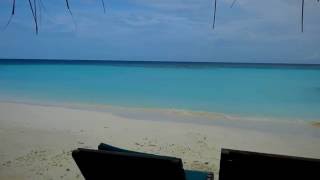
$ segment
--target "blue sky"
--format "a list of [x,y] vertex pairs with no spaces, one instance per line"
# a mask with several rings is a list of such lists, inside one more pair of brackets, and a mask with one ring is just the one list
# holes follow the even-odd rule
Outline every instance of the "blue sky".
[[320,4],[313,0],[306,0],[305,33],[300,33],[300,0],[268,0],[264,1],[246,0],[238,0],[234,7],[230,9],[231,0],[218,0],[218,7],[216,29],[212,31],[213,5],[213,0],[105,0],[107,11],[104,15],[100,0],[69,0],[73,12],[76,24],[72,20],[66,9],[64,0],[42,0],[45,6],[42,16],[39,35],[35,35],[33,22],[31,13],[28,8],[28,0],[17,0],[16,14],[10,26],[4,31],[3,27],[9,19],[11,8],[11,0],[0,0],[0,58],[73,59],[87,59],[140,60],[187,61],[261,62],[312,63],[320,63]]

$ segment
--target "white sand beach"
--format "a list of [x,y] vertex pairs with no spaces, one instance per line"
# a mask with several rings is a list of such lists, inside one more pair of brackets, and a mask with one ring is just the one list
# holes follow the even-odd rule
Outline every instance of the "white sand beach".
[[[18,103],[0,103],[0,179],[84,179],[71,157],[71,151],[77,147],[94,148],[102,142],[128,149],[164,155],[176,156],[183,159],[185,169],[208,170],[218,173],[220,152],[221,147],[228,148],[299,156],[316,158],[320,158],[320,138],[284,133],[279,134],[270,132],[231,127],[179,122],[143,120],[131,119],[127,117],[119,116],[111,112],[101,112],[89,110],[72,108],[51,106],[34,105]],[[320,131],[320,128],[305,124],[315,131]]]

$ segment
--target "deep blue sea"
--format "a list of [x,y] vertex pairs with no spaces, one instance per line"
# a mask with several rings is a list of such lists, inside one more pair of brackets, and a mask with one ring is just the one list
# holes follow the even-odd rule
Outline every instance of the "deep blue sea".
[[44,102],[75,103],[110,105],[129,107],[179,109],[220,113],[243,116],[294,119],[312,121],[320,119],[320,65],[310,65],[242,64],[214,63],[192,63],[142,62],[90,61],[58,61],[24,60],[0,60],[0,101]]

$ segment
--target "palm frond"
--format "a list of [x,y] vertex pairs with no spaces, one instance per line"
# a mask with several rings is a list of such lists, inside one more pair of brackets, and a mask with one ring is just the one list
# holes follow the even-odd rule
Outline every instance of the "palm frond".
[[[39,28],[39,20],[41,25],[42,15],[42,10],[46,10],[42,0],[28,0],[30,11],[31,9],[33,19],[35,24],[36,34],[38,34]],[[304,32],[304,22],[305,4],[305,0],[301,0],[301,23],[300,21],[301,28],[301,32]],[[12,0],[12,9],[10,17],[4,28],[5,29],[9,26],[15,14],[16,8],[16,0]],[[213,0],[214,2],[213,17],[212,28],[214,31],[216,24],[217,8],[218,0]],[[75,26],[77,29],[77,25],[70,7],[70,2],[69,0],[65,0],[67,10],[72,18],[72,20]],[[106,13],[106,8],[104,0],[101,0],[101,2],[104,13]],[[238,0],[233,0],[231,5],[230,8],[234,6],[237,1]],[[316,2],[320,3],[320,0],[316,0]]]
[[301,13],[301,32],[304,32],[304,2],[305,4],[304,0],[302,0]]
[[106,12],[106,10],[104,0],[101,0],[103,9],[104,11],[105,14]]
[[73,23],[75,27],[76,30],[77,28],[77,24],[74,17],[69,4],[69,0],[64,0],[66,1],[66,5],[72,19]]
[[217,0],[214,0],[214,13],[213,24],[212,28],[215,29],[216,18],[217,6]]
[[7,28],[11,22],[13,17],[15,13],[15,10],[16,2],[17,1],[13,0],[12,5],[12,9],[11,14],[8,21],[4,27],[4,30],[7,29]]
[[231,8],[234,6],[237,0],[233,0],[233,1],[230,7]]
[[32,13],[35,24],[36,30],[36,34],[38,34],[38,24],[36,16],[35,12],[36,13],[36,11],[34,9],[33,5],[31,1],[32,0],[28,0],[30,9]]

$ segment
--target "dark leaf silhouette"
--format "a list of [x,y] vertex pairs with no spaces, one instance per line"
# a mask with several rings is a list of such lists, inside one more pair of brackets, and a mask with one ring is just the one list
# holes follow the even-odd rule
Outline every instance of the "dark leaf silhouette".
[[[36,28],[36,34],[38,34],[38,24],[36,16],[35,12],[36,13],[36,11],[34,9],[33,5],[31,1],[32,0],[28,0],[30,9],[32,13]],[[35,3],[35,0],[34,1]]]
[[304,30],[304,0],[302,0],[301,13],[301,32],[305,31]]
[[230,8],[232,8],[233,7],[237,0],[234,0],[231,5]]
[[7,23],[4,28],[4,30],[8,27],[11,22],[12,19],[15,13],[15,8],[16,2],[17,1],[13,0],[12,9],[12,11],[9,19]]
[[69,2],[70,1],[66,0],[66,5],[69,12],[71,16],[73,16],[72,13],[71,9],[70,8]]
[[104,12],[105,14],[106,12],[106,10],[104,0],[101,0]]
[[66,5],[72,19],[73,23],[75,27],[75,29],[77,29],[77,25],[72,12],[69,4],[69,0],[64,0],[66,1]]
[[[41,25],[42,13],[42,9],[46,10],[45,9],[45,7],[42,1],[43,0],[28,0],[30,10],[31,10],[33,18],[35,24],[36,34],[38,34],[39,28],[38,24],[40,23]],[[9,26],[15,14],[16,6],[16,0],[12,0],[12,9],[10,17],[4,28],[5,29]],[[305,0],[302,0],[301,5],[301,32],[304,32],[304,18]],[[219,0],[214,0],[213,20],[212,28],[215,29],[216,24],[217,6],[217,1]],[[67,9],[71,16],[75,27],[77,27],[73,14],[71,10],[69,0],[65,0]],[[106,13],[106,9],[104,0],[101,0],[101,2],[104,13]],[[230,5],[231,9],[235,4],[237,1],[238,0],[233,0],[231,6]],[[320,2],[320,0],[315,0],[318,2]],[[39,13],[38,11],[39,9]]]
[[217,0],[214,0],[214,12],[213,25],[213,30],[215,28],[216,18],[217,4]]

